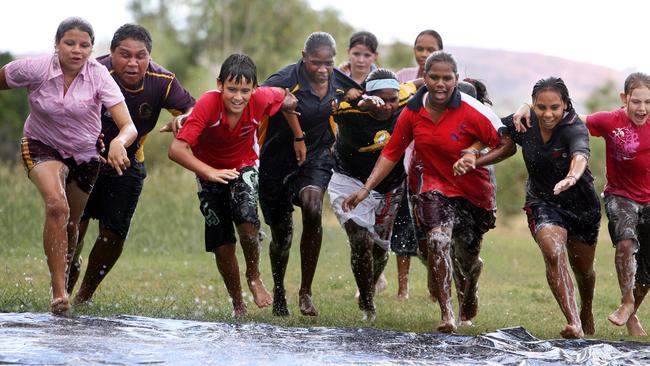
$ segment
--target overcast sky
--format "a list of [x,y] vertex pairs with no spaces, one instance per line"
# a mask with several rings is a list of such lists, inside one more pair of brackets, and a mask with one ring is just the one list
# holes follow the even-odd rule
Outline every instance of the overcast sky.
[[[650,0],[600,0],[582,1],[560,0],[529,1],[523,0],[390,0],[357,1],[308,0],[315,8],[332,7],[339,11],[344,19],[356,28],[371,31],[377,35],[382,44],[399,40],[410,44],[422,29],[433,28],[441,34],[446,45],[479,47],[545,54],[607,66],[622,70],[633,69],[650,73],[650,50],[648,46],[648,16],[650,12]],[[127,0],[98,1],[94,0],[56,0],[50,1],[14,0],[3,2],[3,18],[0,22],[0,50],[18,54],[51,52],[53,48],[53,36],[59,22],[68,16],[77,15],[88,19],[95,29],[97,41],[108,43],[114,30],[122,24],[132,20],[126,8]],[[346,44],[348,40],[337,40]]]

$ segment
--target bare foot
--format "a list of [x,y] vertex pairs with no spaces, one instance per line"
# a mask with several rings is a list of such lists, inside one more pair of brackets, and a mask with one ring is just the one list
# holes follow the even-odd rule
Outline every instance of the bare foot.
[[272,314],[275,316],[289,316],[290,314],[286,301],[285,290],[276,288],[275,290],[274,288],[273,303]]
[[273,304],[273,299],[270,294],[265,287],[261,279],[253,280],[248,281],[248,286],[252,293],[255,304],[260,308],[264,308],[269,306]]
[[626,323],[627,331],[628,329],[628,334],[632,336],[647,336],[646,332],[642,326],[636,314],[631,315]]
[[315,307],[311,298],[311,294],[303,294],[299,295],[299,308],[302,315],[307,316],[318,316],[318,312]]
[[50,305],[50,309],[54,316],[69,316],[70,306],[69,300],[67,296],[65,297],[60,297],[53,300]]
[[450,333],[455,332],[457,328],[455,324],[453,318],[449,320],[442,320],[437,327],[437,331],[444,333]]
[[383,272],[382,272],[375,285],[375,294],[378,294],[386,290],[386,289],[388,285],[387,280]]
[[589,335],[594,335],[595,333],[595,323],[591,309],[582,309],[580,315],[580,317],[584,333],[584,334]]
[[473,299],[469,299],[468,297],[465,297],[460,309],[459,310],[459,316],[462,321],[471,321],[471,319],[475,318],[478,312],[478,296],[474,295]]
[[461,320],[458,325],[458,327],[463,328],[468,327],[472,327],[474,326],[472,321],[470,320]]
[[409,288],[408,283],[404,285],[400,284],[399,289],[398,287],[397,299],[400,300],[408,300],[409,298]]
[[608,320],[615,325],[620,326],[625,325],[628,320],[630,316],[634,313],[634,307],[631,303],[630,305],[626,304],[621,304],[613,313],[608,316]]
[[376,312],[373,308],[372,310],[363,310],[363,316],[362,320],[365,321],[370,322],[374,322],[376,319]]
[[567,324],[563,330],[560,333],[561,336],[566,339],[572,339],[583,338],[584,334],[581,328],[577,325]]
[[245,304],[241,303],[243,304],[235,306],[234,307],[232,315],[235,318],[241,317],[245,315],[246,315],[247,311]]

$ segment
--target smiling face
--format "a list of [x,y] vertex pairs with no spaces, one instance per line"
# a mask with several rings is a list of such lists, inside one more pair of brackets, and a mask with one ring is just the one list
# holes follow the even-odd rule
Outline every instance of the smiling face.
[[228,113],[238,115],[242,113],[250,100],[255,90],[255,87],[253,83],[244,78],[241,79],[241,82],[235,82],[233,78],[230,78],[223,83],[218,80],[218,87],[222,92],[222,98],[225,108]]
[[142,81],[149,64],[150,56],[145,43],[131,38],[126,38],[120,42],[111,54],[113,67],[117,76],[123,85],[133,88],[137,87]]
[[543,90],[538,93],[533,101],[534,108],[534,112],[539,122],[540,129],[546,132],[550,132],[559,124],[563,117],[566,108],[566,104],[562,99],[559,92],[548,89],[547,90]]
[[624,104],[626,113],[630,119],[634,124],[639,126],[645,124],[648,119],[648,114],[650,111],[650,90],[645,86],[640,86],[633,89],[628,96],[621,92],[621,100]]
[[458,81],[458,76],[454,71],[453,65],[447,62],[432,62],[430,69],[425,71],[424,77],[424,81],[428,91],[427,103],[429,103],[431,107],[441,108],[446,106],[451,98]]
[[413,48],[414,54],[416,61],[421,69],[423,69],[425,64],[426,60],[430,54],[441,49],[440,48],[437,39],[429,34],[421,34],[417,39]]
[[303,61],[305,65],[307,73],[311,81],[319,84],[328,82],[329,78],[333,71],[334,65],[334,52],[328,47],[320,47],[310,55],[303,52]]
[[92,52],[93,47],[91,38],[89,34],[76,28],[74,28],[65,32],[59,42],[54,46],[58,54],[60,65],[64,71],[73,72],[78,72],[83,66],[90,56]]

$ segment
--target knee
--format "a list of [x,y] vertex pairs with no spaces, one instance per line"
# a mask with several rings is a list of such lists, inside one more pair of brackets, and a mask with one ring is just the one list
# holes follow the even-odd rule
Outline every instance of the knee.
[[45,204],[46,212],[46,216],[52,219],[56,219],[58,221],[68,221],[70,213],[69,207],[66,200],[63,198],[55,198],[46,200]]
[[451,237],[448,233],[437,231],[429,233],[427,240],[428,247],[427,250],[435,252],[444,250],[449,248],[451,241]]
[[302,207],[303,225],[320,225],[322,217],[322,202],[318,201],[312,204],[307,204]]
[[636,252],[637,248],[637,241],[632,239],[627,239],[629,240],[625,240],[619,241],[616,245],[616,249],[615,253],[616,259],[624,259],[631,256]]

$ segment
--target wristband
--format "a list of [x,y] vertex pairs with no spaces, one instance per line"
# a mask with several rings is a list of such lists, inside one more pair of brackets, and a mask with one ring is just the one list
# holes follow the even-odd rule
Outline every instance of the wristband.
[[297,142],[304,141],[305,139],[306,134],[303,132],[302,136],[298,137],[294,137],[294,141]]
[[369,196],[371,192],[368,188],[367,188],[364,186],[363,185],[360,189],[360,190],[364,190],[366,191]]
[[461,157],[466,154],[472,154],[478,157],[480,154],[480,152],[476,149],[472,148],[468,148],[466,149],[462,149],[460,153]]

